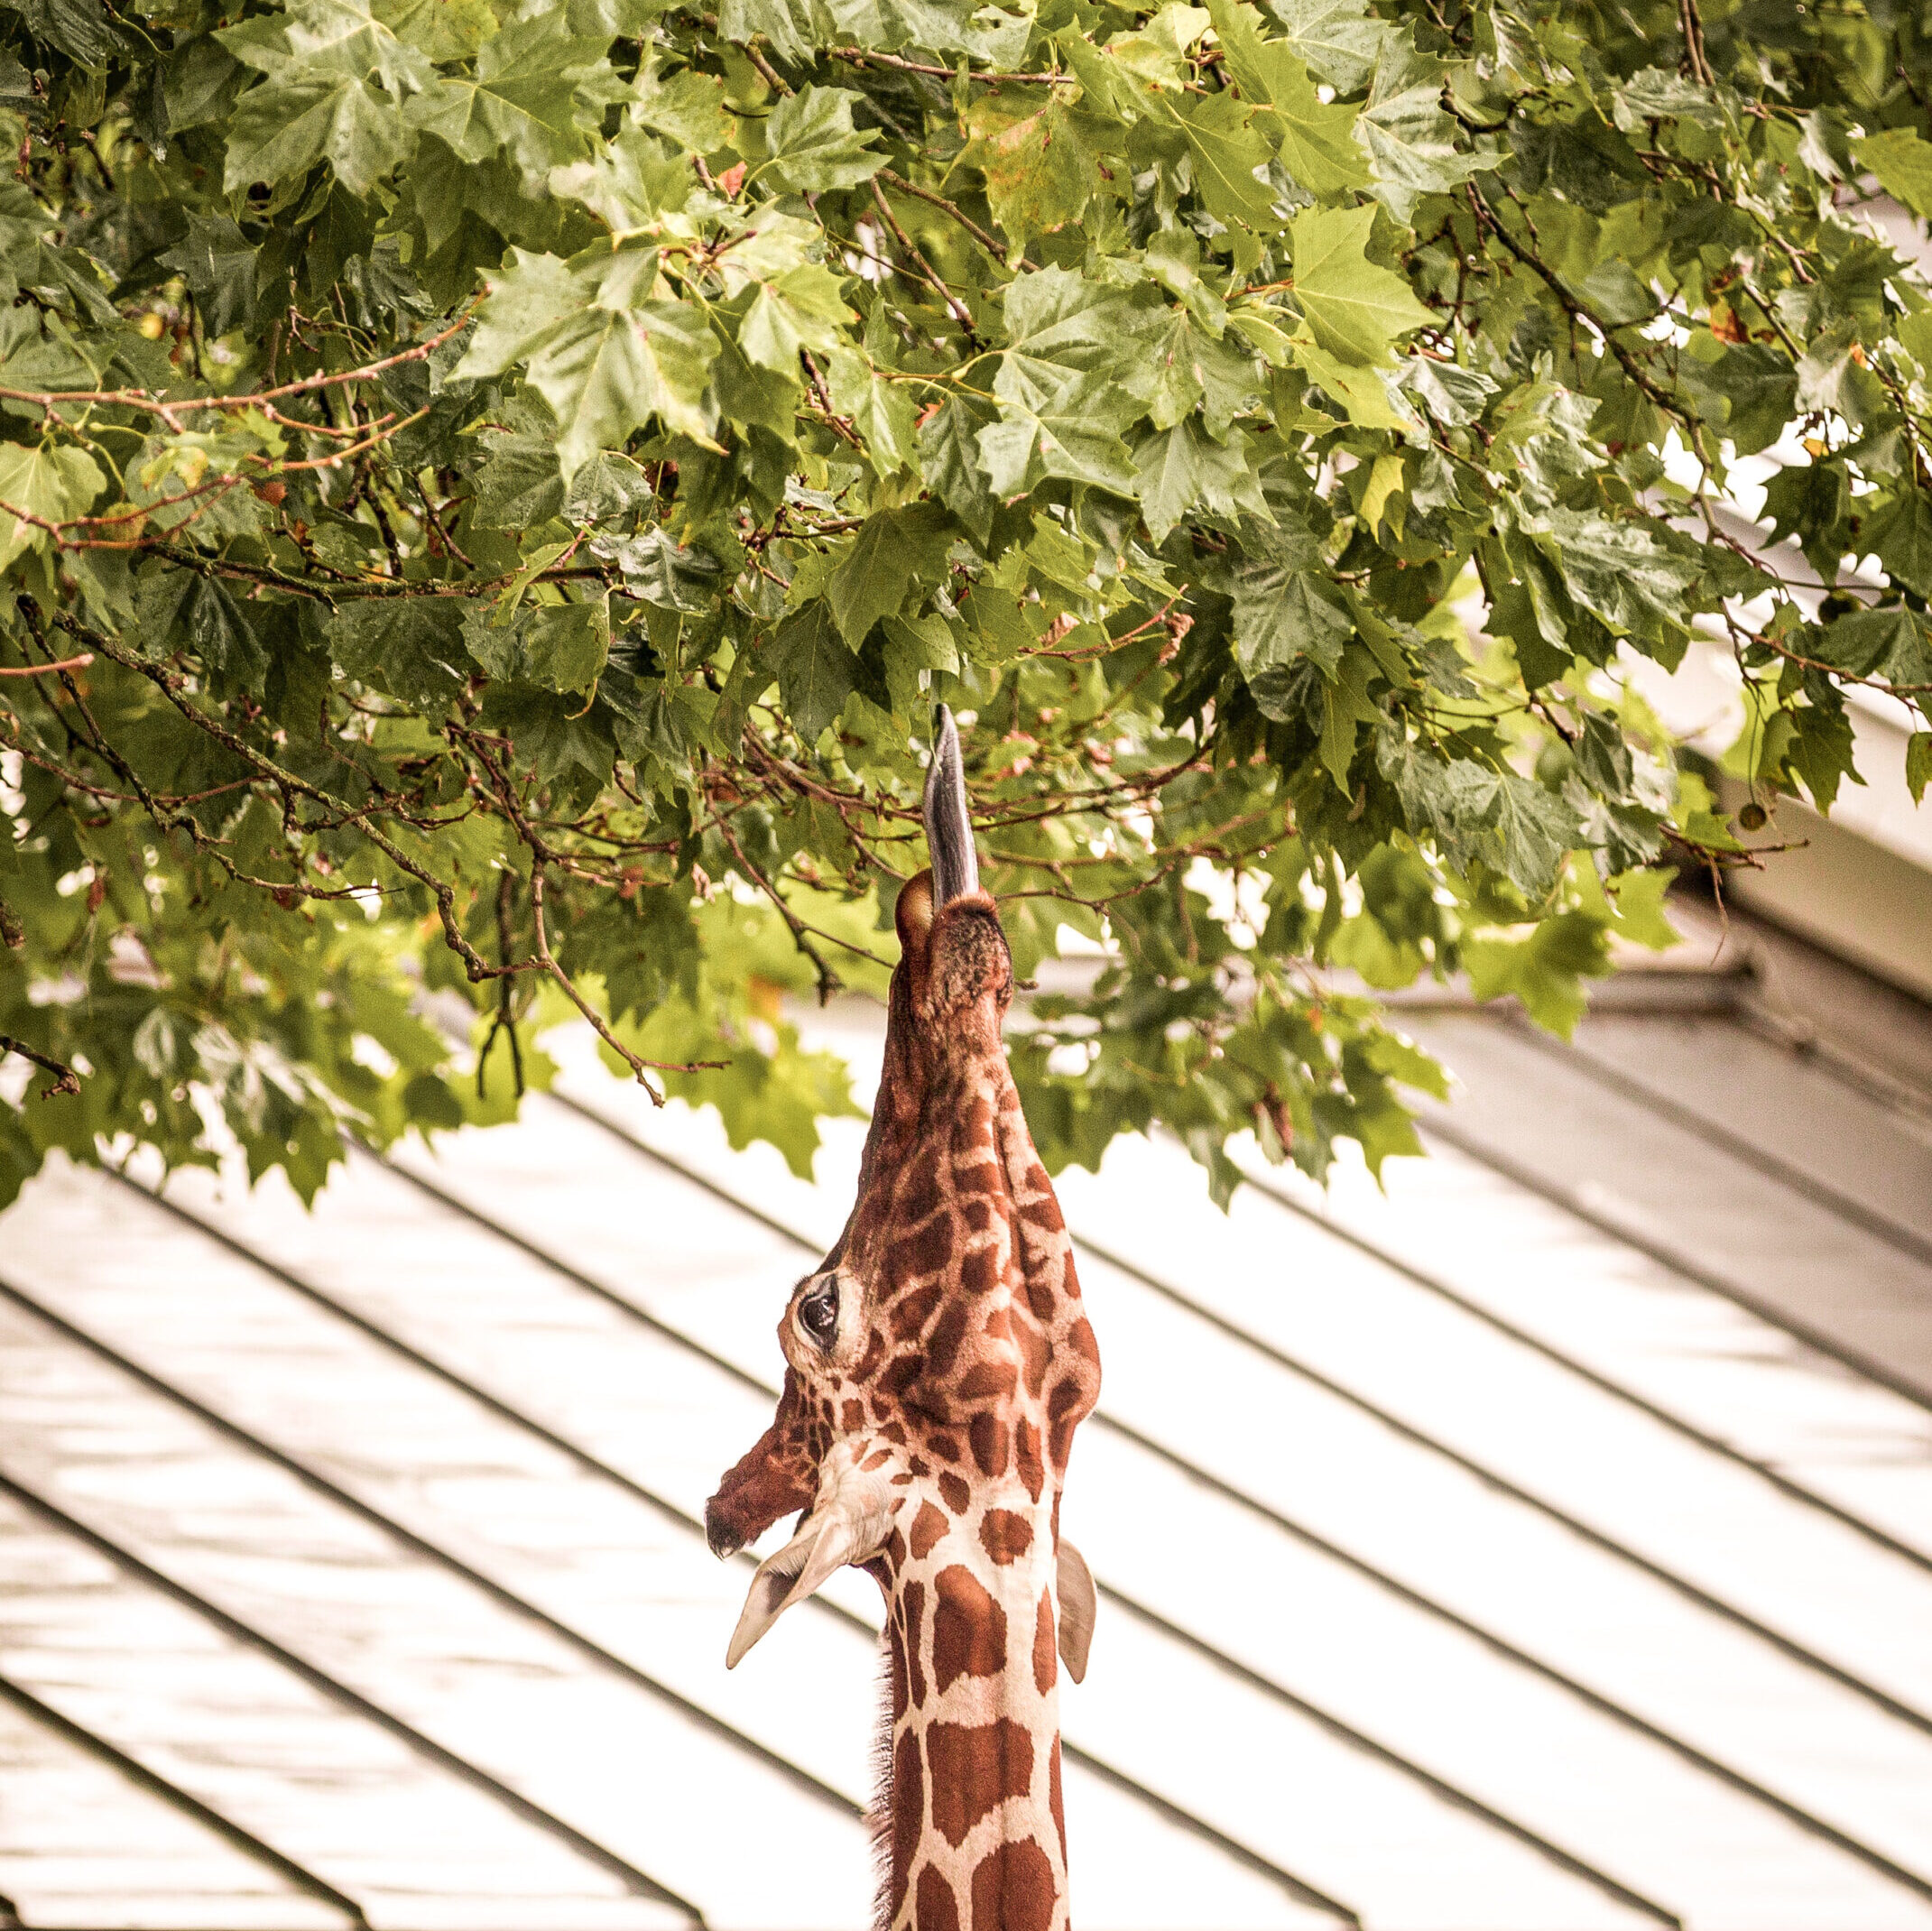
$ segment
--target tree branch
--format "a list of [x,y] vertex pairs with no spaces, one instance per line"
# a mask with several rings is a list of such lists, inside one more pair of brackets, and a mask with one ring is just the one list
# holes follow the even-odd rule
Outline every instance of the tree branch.
[[54,1085],[42,1090],[40,1096],[44,1099],[58,1095],[78,1094],[80,1089],[79,1076],[72,1067],[58,1059],[43,1054],[12,1036],[0,1033],[0,1057],[10,1054],[18,1056],[56,1076]]
[[663,1092],[647,1076],[651,1070],[684,1073],[726,1068],[731,1062],[665,1063],[643,1058],[626,1047],[605,1021],[583,995],[551,954],[547,937],[544,906],[545,889],[544,863],[540,859],[532,864],[531,895],[537,960],[608,1047],[624,1060],[657,1107],[664,1104]]

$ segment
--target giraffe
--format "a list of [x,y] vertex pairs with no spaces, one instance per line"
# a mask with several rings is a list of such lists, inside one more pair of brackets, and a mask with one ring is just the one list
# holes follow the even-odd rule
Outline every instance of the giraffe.
[[855,1563],[875,1576],[885,1596],[886,1710],[882,1723],[878,1925],[894,1931],[1065,1931],[1068,1919],[1057,1686],[1059,1664],[1082,1679],[1093,1628],[1095,1590],[1082,1557],[1058,1532],[1059,1500],[1074,1430],[1097,1399],[1100,1363],[1058,1203],[1028,1132],[1001,1043],[1013,968],[993,900],[980,888],[957,728],[943,705],[924,799],[932,867],[906,884],[896,905],[901,957],[891,982],[884,1065],[851,1215],[830,1253],[792,1292],[778,1330],[788,1369],[772,1427],[724,1478],[705,1515],[710,1547],[727,1557],[793,1510],[804,1511],[796,1534],[758,1568],[726,1659],[734,1668],[784,1610],[811,1595],[839,1566]]

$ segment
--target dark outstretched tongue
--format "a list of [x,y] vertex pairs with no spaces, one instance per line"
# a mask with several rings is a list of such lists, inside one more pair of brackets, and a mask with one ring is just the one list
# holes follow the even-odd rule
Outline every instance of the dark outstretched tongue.
[[978,873],[957,730],[948,707],[937,707],[938,735],[924,791],[923,816],[932,862],[934,910],[979,890]]

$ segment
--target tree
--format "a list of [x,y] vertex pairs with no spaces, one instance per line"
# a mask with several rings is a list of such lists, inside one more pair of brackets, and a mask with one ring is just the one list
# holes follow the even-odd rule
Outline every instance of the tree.
[[[341,1142],[504,1116],[547,1070],[528,1022],[577,1009],[618,1065],[807,1160],[819,1114],[850,1108],[843,1073],[781,1022],[782,990],[882,983],[897,884],[924,862],[917,810],[930,704],[962,712],[983,855],[1025,975],[1070,932],[1113,947],[1090,992],[1039,998],[1014,1061],[1048,1159],[1093,1161],[1114,1132],[1165,1121],[1228,1188],[1234,1132],[1319,1174],[1341,1138],[1379,1160],[1416,1145],[1401,1095],[1440,1081],[1432,1062],[1318,972],[1345,964],[1382,989],[1457,969],[1564,1028],[1617,932],[1654,943],[1669,868],[1748,863],[1748,842],[1626,678],[1639,659],[1672,666],[1701,631],[1733,649],[1748,686],[1746,827],[1779,792],[1828,805],[1852,771],[1846,687],[1889,688],[1932,716],[1932,305],[1924,281],[1855,211],[1871,185],[1932,213],[1925,30],[1911,8],[1419,0],[1219,0],[1146,13],[1103,0],[719,0],[716,15],[651,0],[22,1],[0,11],[0,122],[17,163],[0,190],[0,717],[10,837],[0,852],[0,1026],[18,1103],[0,1108],[0,1191],[9,1196],[56,1144],[86,1160],[118,1135],[206,1160],[204,1108],[310,1192]],[[1724,520],[1730,467],[1790,431],[1807,454],[1771,482],[1766,513],[1828,587],[1808,603]],[[430,1015],[454,992],[474,1014],[474,1073]]]

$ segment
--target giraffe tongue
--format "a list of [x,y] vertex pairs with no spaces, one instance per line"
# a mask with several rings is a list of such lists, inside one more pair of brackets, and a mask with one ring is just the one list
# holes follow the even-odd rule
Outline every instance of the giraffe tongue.
[[957,730],[948,707],[940,704],[937,709],[938,735],[924,790],[923,815],[932,863],[934,911],[979,890],[979,878]]
[[891,1492],[878,1477],[850,1474],[785,1547],[760,1564],[726,1652],[726,1669],[734,1668],[785,1610],[812,1595],[838,1567],[868,1560],[882,1548],[889,1527]]

